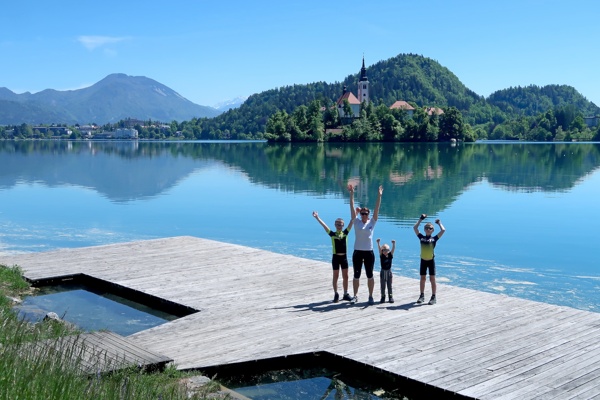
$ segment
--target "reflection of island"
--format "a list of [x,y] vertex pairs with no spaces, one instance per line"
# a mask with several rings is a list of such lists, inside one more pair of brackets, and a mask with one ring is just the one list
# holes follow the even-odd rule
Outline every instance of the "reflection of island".
[[[378,184],[385,185],[385,208],[382,213],[403,219],[418,215],[425,209],[432,213],[444,209],[472,184],[485,180],[506,190],[555,192],[569,190],[583,177],[600,166],[600,145],[585,143],[527,143],[480,143],[456,145],[440,144],[349,143],[345,144],[267,144],[262,152],[253,157],[238,158],[236,162],[255,181],[270,186],[297,191],[319,194],[338,193],[346,196],[345,183],[350,182],[359,186],[356,200],[372,207]],[[265,157],[269,168],[264,167]]]
[[457,145],[437,144],[350,143],[345,144],[272,144],[261,142],[139,142],[110,142],[2,141],[0,145],[0,187],[12,186],[19,182],[39,182],[51,186],[72,184],[92,188],[114,201],[125,201],[155,196],[172,187],[195,170],[216,163],[225,164],[244,171],[252,182],[281,190],[322,195],[335,193],[347,196],[346,187],[347,181],[358,185],[357,200],[368,205],[373,203],[378,184],[384,184],[386,192],[385,214],[403,218],[418,215],[425,209],[432,213],[443,209],[472,184],[486,179],[493,185],[509,190],[526,191],[568,191],[583,177],[600,166],[600,145],[585,143],[562,144],[482,143]]

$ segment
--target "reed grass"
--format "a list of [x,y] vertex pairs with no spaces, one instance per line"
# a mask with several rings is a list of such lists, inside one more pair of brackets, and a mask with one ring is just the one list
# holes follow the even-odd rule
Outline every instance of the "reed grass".
[[202,387],[200,391],[189,393],[181,382],[192,374],[179,371],[173,366],[169,366],[162,372],[148,373],[134,366],[119,369],[107,374],[89,373],[90,366],[85,364],[83,353],[86,346],[65,340],[68,336],[78,333],[73,327],[54,321],[47,321],[33,324],[20,319],[12,309],[13,299],[27,293],[29,285],[22,277],[21,270],[17,267],[8,267],[0,265],[0,400],[38,400],[66,400],[97,399],[101,400],[148,399],[181,399],[230,398],[226,395],[214,395],[221,387],[217,382],[212,382]]

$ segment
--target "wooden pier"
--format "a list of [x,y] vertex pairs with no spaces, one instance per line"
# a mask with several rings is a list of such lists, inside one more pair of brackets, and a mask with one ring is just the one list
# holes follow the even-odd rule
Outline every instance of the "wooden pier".
[[83,273],[201,311],[126,338],[136,345],[172,359],[179,369],[191,369],[306,353],[324,351],[468,397],[486,399],[600,399],[600,314],[446,285],[438,283],[438,303],[433,306],[415,304],[418,294],[418,280],[394,276],[395,303],[379,304],[379,281],[376,273],[375,305],[368,307],[366,280],[363,272],[357,305],[346,302],[332,303],[331,264],[246,247],[191,237],[170,238],[49,252],[0,256],[0,264],[21,266],[26,277],[32,280]]

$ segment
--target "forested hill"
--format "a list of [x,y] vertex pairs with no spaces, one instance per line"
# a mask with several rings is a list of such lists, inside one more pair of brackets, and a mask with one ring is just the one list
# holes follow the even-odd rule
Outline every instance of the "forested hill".
[[549,85],[542,87],[531,85],[526,87],[518,87],[499,90],[491,94],[487,99],[489,103],[500,108],[504,112],[510,116],[517,115],[533,116],[545,112],[550,109],[571,106],[582,112],[586,116],[596,115],[600,113],[600,108],[596,105],[588,100],[571,86],[563,85]]
[[[402,54],[393,58],[379,62],[367,68],[367,74],[370,85],[370,98],[377,104],[383,103],[388,106],[399,100],[413,102],[420,106],[455,107],[463,113],[467,122],[474,124],[489,122],[494,114],[502,114],[501,110],[487,103],[484,98],[470,90],[449,70],[430,58],[412,54]],[[347,76],[342,82],[329,83],[321,82],[281,87],[250,96],[246,102],[239,107],[214,118],[195,121],[204,138],[215,138],[224,133],[232,138],[248,138],[264,132],[266,121],[275,111],[283,110],[290,114],[297,106],[306,105],[318,98],[323,106],[332,105],[342,93],[344,85],[356,95],[360,68],[357,64],[357,74]]]
[[[530,86],[525,88],[512,88],[498,91],[486,99],[466,87],[455,74],[432,59],[414,54],[401,54],[395,57],[375,63],[367,68],[367,74],[370,85],[370,97],[376,105],[383,103],[388,107],[397,100],[404,100],[420,106],[455,107],[461,112],[466,122],[473,126],[484,125],[489,129],[499,123],[523,115],[534,115],[565,104],[572,104],[583,113],[592,115],[600,113],[597,106],[587,100],[573,88],[568,86],[551,85],[543,87]],[[252,96],[238,108],[211,119],[203,119],[191,121],[194,126],[195,137],[210,138],[230,137],[234,139],[253,138],[263,133],[268,118],[278,110],[283,110],[291,114],[297,106],[310,104],[315,99],[320,100],[322,106],[332,105],[342,93],[344,85],[356,95],[360,69],[357,62],[357,73],[346,77],[342,82],[327,83],[321,82],[283,87],[266,91]]]
[[339,83],[329,84],[322,82],[303,85],[296,85],[273,89],[250,96],[239,108],[232,109],[214,118],[209,119],[205,118],[190,121],[194,126],[194,137],[204,139],[219,139],[223,138],[240,139],[254,139],[255,135],[264,133],[267,120],[274,113],[279,110],[284,110],[290,114],[297,107],[310,102],[315,99],[320,99],[323,105],[332,104],[341,93],[341,87]]
[[[448,69],[432,59],[417,55],[409,54],[402,54],[390,59],[378,62],[368,68],[367,73],[370,84],[370,98],[391,106],[397,99],[413,102],[421,106],[454,107],[465,113],[475,104],[485,104],[482,97],[470,90]],[[358,75],[350,75],[344,80],[343,84],[356,91]]]

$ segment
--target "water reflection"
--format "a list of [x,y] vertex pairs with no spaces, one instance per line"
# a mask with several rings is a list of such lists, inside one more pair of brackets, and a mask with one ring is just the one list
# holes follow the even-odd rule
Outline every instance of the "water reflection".
[[272,144],[257,142],[123,142],[3,141],[0,145],[0,157],[3,167],[0,173],[0,188],[9,188],[23,182],[37,182],[49,186],[73,185],[93,189],[115,202],[142,199],[160,195],[197,170],[221,163],[247,174],[251,182],[280,190],[321,195],[334,193],[346,196],[346,183],[352,182],[358,185],[357,201],[369,204],[380,183],[385,184],[387,213],[400,218],[411,217],[423,210],[438,211],[445,208],[471,185],[484,179],[500,189],[523,192],[563,192],[569,190],[600,165],[600,144],[584,143],[535,144],[531,143],[479,143],[454,146],[447,144]]
[[62,285],[43,287],[37,290],[34,295],[25,297],[22,303],[15,307],[20,317],[32,322],[41,321],[49,312],[53,312],[63,319],[86,331],[94,331],[106,329],[125,336],[151,328],[176,319],[175,315],[170,314],[156,310],[144,305],[117,295],[83,285]]

